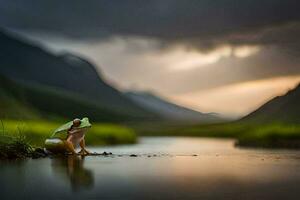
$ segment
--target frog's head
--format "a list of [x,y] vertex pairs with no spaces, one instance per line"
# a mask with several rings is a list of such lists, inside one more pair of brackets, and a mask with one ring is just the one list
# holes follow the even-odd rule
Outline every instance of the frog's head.
[[81,123],[81,120],[77,118],[76,117],[73,121],[73,127],[79,127]]

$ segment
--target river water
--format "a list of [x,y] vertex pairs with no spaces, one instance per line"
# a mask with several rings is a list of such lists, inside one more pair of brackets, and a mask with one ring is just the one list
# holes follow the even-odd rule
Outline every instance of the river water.
[[300,199],[300,151],[282,150],[247,149],[235,148],[233,140],[197,138],[170,137],[149,137],[140,139],[139,144],[96,148],[90,148],[91,151],[101,152],[105,151],[112,152],[112,156],[98,156],[80,157],[31,159],[24,161],[0,162],[0,199],[7,199],[131,199],[234,199]]

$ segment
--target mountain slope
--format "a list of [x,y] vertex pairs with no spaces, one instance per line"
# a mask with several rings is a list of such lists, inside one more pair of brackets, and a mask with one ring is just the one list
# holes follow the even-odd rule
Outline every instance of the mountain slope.
[[12,94],[10,90],[14,90],[16,88],[14,84],[8,80],[0,76],[0,118],[3,119],[7,118],[22,119],[36,119],[40,118],[40,116],[38,112],[33,108],[28,105],[26,105],[22,102],[15,98]]
[[43,118],[47,119],[70,118],[89,116],[94,121],[102,121],[115,122],[134,119],[133,116],[123,115],[112,111],[98,105],[94,104],[75,94],[39,85],[34,85],[30,86],[22,84],[16,82],[0,76],[0,118],[29,119],[38,119]]
[[258,123],[263,122],[281,122],[296,123],[300,123],[300,86],[299,84],[296,88],[290,91],[286,94],[285,95],[276,97],[265,104],[253,112],[242,119],[241,121],[254,122]]
[[146,92],[131,92],[133,91],[125,93],[127,95],[126,96],[142,106],[156,113],[165,119],[172,120],[185,121],[189,121],[206,122],[204,123],[223,121],[223,119],[222,119],[215,114],[209,113],[203,113],[192,110],[169,102],[154,94]]
[[75,94],[76,96],[92,105],[97,105],[98,107],[105,108],[108,112],[117,113],[128,117],[145,119],[157,117],[157,116],[137,105],[126,97],[120,92],[107,84],[98,74],[94,66],[89,62],[79,57],[69,54],[55,55],[48,52],[39,47],[35,46],[16,38],[10,36],[4,32],[0,32],[0,75],[4,76],[18,83],[29,86],[38,86],[55,90],[61,91],[61,93],[68,93]]

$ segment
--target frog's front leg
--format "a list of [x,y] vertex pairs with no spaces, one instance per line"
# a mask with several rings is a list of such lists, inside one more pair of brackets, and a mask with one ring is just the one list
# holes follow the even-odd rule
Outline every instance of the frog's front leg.
[[87,155],[91,153],[87,150],[86,151],[85,144],[85,139],[83,139],[85,138],[81,139],[80,144],[79,142],[81,149],[79,153],[83,155],[87,154]]
[[64,141],[66,149],[74,155],[77,154],[73,145],[71,141],[73,136],[72,135],[68,137],[66,141],[65,139],[65,143]]

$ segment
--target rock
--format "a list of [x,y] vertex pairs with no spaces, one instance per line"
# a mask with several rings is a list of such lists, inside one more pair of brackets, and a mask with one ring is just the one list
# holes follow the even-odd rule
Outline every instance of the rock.
[[39,148],[35,148],[33,152],[31,152],[30,157],[34,159],[47,157],[49,155],[43,150],[45,149]]
[[112,152],[107,152],[105,151],[101,154],[105,156],[112,155]]
[[47,154],[43,148],[35,148],[35,150],[34,151],[41,154],[47,155]]

